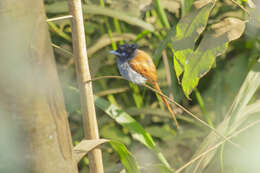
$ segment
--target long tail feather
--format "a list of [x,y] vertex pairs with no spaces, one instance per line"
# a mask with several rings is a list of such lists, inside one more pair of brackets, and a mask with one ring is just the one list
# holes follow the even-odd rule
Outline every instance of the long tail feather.
[[[176,116],[169,104],[165,97],[164,97],[160,95],[165,105],[168,109],[177,127],[179,130],[179,125],[177,121]],[[153,82],[152,84],[155,89],[161,93],[162,93],[162,92],[157,82]]]

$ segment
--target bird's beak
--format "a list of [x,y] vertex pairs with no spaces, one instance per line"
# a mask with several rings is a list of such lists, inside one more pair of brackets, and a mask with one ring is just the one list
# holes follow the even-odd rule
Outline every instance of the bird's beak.
[[115,55],[120,56],[121,54],[115,51],[111,50],[110,53]]

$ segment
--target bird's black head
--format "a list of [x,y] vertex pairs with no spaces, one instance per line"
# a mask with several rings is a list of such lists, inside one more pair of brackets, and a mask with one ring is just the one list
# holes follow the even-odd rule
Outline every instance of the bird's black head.
[[114,54],[120,58],[128,58],[126,59],[133,57],[136,52],[136,51],[138,47],[138,45],[136,44],[122,44],[124,45],[120,45],[116,51],[110,51],[110,53]]

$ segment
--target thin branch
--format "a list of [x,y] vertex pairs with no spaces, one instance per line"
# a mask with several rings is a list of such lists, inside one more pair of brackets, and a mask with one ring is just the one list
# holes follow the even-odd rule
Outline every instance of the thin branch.
[[198,163],[193,171],[193,173],[196,173],[198,170],[201,163],[203,159],[203,157],[201,157],[199,161],[198,162]]
[[67,62],[63,67],[63,69],[68,69],[73,63],[74,65],[74,60],[73,55],[70,51],[63,48],[53,43],[52,42],[52,47],[56,48],[54,49],[58,54],[62,54],[61,55],[66,57],[69,58]]
[[61,51],[62,52],[63,52],[68,55],[66,56],[70,58],[73,57],[73,55],[70,51],[63,48],[53,43],[51,44],[52,46],[53,47]]
[[62,16],[48,19],[45,21],[49,22],[52,22],[62,20],[68,19],[72,18],[72,15],[65,15],[67,16]]
[[[219,133],[216,129],[212,127],[204,121],[199,118],[195,115],[189,111],[184,107],[175,101],[171,99],[167,96],[159,92],[155,89],[145,84],[143,86],[153,91],[166,98],[169,102],[173,103],[184,111],[195,119],[197,120],[212,130],[219,136],[226,140],[236,147],[240,149],[242,148],[237,144],[231,141],[232,140],[227,140],[227,137],[226,137]],[[88,81],[86,81],[87,83],[93,81],[102,79],[111,78],[122,79],[127,80],[121,76],[102,76],[100,77],[94,78]]]
[[240,4],[235,0],[231,0],[232,2],[238,6],[244,11],[248,14],[250,14],[248,10],[246,9]]
[[48,23],[51,31],[55,32],[56,34],[57,32],[57,36],[58,35],[64,39],[70,42],[72,41],[71,37],[67,34],[64,32],[62,32],[64,31],[55,25],[57,24],[53,24],[55,23],[49,21]]

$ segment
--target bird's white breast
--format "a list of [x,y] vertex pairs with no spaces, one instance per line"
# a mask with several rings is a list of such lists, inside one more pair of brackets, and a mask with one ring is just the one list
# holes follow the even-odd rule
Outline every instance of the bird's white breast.
[[141,75],[133,70],[130,66],[128,62],[129,61],[123,61],[119,58],[118,57],[117,63],[120,74],[125,78],[130,81],[137,84],[143,84],[148,80],[145,78]]

